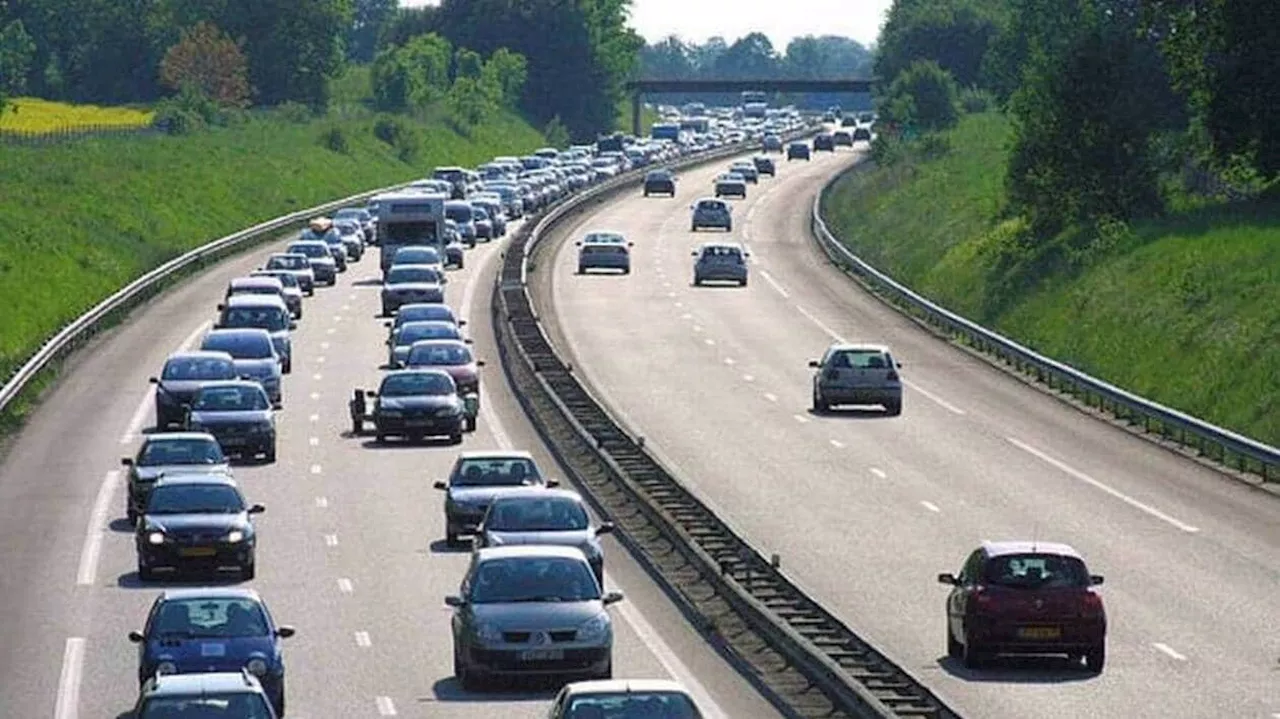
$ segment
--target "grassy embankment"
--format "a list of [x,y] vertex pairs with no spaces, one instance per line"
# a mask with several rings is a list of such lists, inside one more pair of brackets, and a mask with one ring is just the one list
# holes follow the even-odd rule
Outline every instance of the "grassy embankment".
[[144,108],[122,107],[105,107],[93,105],[74,105],[35,98],[14,98],[9,100],[0,116],[0,131],[35,132],[49,132],[70,127],[92,126],[125,128],[146,126],[151,123],[153,112]]
[[1142,395],[1271,444],[1280,444],[1280,274],[1280,208],[1274,200],[1175,211],[1159,219],[1135,223],[1068,267],[1032,286],[1013,290],[1003,289],[993,268],[1003,223],[1003,176],[1010,132],[1008,121],[996,115],[968,116],[950,135],[952,151],[933,161],[914,159],[893,167],[850,174],[834,187],[825,202],[832,229],[865,259],[936,301],[1049,355]]
[[[0,323],[0,383],[60,327],[140,274],[202,243],[266,219],[361,191],[419,177],[438,164],[475,164],[497,155],[527,152],[544,144],[540,134],[514,115],[499,114],[462,136],[444,123],[398,119],[414,129],[421,146],[405,162],[403,149],[380,141],[373,132],[376,116],[364,107],[363,96],[368,94],[367,73],[356,72],[335,86],[335,106],[327,118],[307,119],[288,112],[255,113],[240,125],[212,128],[186,136],[142,135],[77,140],[35,147],[11,146],[0,148],[0,224],[8,232],[0,247],[0,306],[5,307],[5,320]],[[30,408],[29,396],[0,416],[0,432],[13,427]],[[347,147],[343,153],[330,150],[333,134],[340,134]]]

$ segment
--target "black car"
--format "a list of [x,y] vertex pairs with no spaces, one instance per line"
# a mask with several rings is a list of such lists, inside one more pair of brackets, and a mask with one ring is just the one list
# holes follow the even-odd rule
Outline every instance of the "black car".
[[655,170],[648,173],[645,178],[643,186],[643,194],[646,198],[652,194],[665,194],[674,197],[676,193],[675,180],[674,176],[669,171],[663,170]]
[[430,436],[448,436],[452,444],[460,444],[469,422],[465,405],[451,376],[444,370],[412,369],[394,371],[385,375],[377,392],[366,392],[374,401],[371,417],[375,427],[375,442],[384,442],[388,436],[400,436],[413,441]]
[[434,487],[447,493],[444,509],[446,522],[446,542],[449,547],[459,546],[459,536],[474,533],[481,524],[490,504],[496,497],[529,487],[548,488],[559,486],[559,482],[545,478],[530,453],[523,451],[492,450],[475,452],[463,452],[458,457],[448,480],[435,482]]
[[801,142],[794,142],[787,146],[787,160],[790,161],[796,159],[810,160],[810,148],[808,144]]
[[150,382],[156,386],[155,397],[155,427],[159,430],[165,430],[172,426],[181,426],[185,419],[185,405],[190,404],[199,388],[210,381],[233,380],[239,377],[233,358],[229,353],[220,351],[194,351],[174,353],[168,357],[159,377],[150,377]]
[[835,143],[834,136],[829,133],[822,133],[814,137],[813,142],[813,151],[822,151],[835,152]]
[[261,384],[248,380],[234,380],[206,384],[198,391],[191,404],[186,427],[189,431],[207,432],[215,437],[225,454],[238,455],[246,459],[264,455],[267,462],[274,462],[277,454],[277,439],[274,412],[271,402]]
[[256,569],[256,533],[250,517],[266,510],[262,505],[248,505],[234,480],[227,474],[192,474],[161,478],[151,491],[146,508],[137,525],[135,536],[138,577],[144,581],[152,581],[158,572],[192,570],[214,572],[230,569],[239,573],[244,580],[254,579]]
[[845,130],[835,131],[833,135],[833,144],[837,146],[852,146],[853,140],[851,133]]
[[763,175],[776,176],[776,165],[772,158],[765,156],[757,156],[752,158],[753,165],[754,164],[758,174]]
[[852,138],[854,142],[862,141],[871,142],[872,138],[871,130],[867,127],[859,127],[854,130]]
[[120,464],[129,468],[127,487],[126,516],[131,525],[136,524],[137,519],[145,510],[151,490],[160,477],[182,474],[207,474],[216,473],[231,474],[230,466],[216,439],[207,433],[183,432],[165,432],[146,435],[135,457],[123,457]]

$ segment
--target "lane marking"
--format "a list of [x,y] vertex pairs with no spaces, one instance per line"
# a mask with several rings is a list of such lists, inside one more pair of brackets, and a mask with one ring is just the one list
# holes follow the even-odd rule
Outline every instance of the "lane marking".
[[883,470],[879,468],[873,467],[868,470],[874,475],[879,478],[883,479],[887,478],[887,473]]
[[323,356],[318,356],[315,358],[315,362],[323,364],[325,361],[325,357]]
[[342,318],[341,315],[335,315],[333,316],[333,320],[336,324],[336,322],[340,322]]
[[1006,437],[1007,441],[1025,452],[1034,456],[1075,478],[1092,486],[1137,509],[1188,533],[1199,533],[1199,529],[1136,499],[1052,457],[1038,449],[1013,437]]
[[689,313],[685,313],[681,315],[681,319],[690,320],[692,320],[693,316],[693,315]]
[[351,580],[347,578],[339,578],[337,581],[338,588],[343,593],[349,594],[353,593],[354,588]]
[[92,506],[85,538],[82,548],[77,574],[77,585],[88,586],[95,583],[102,545],[107,529],[107,517],[110,503],[121,475],[120,471],[114,470],[105,473]]
[[796,305],[795,309],[812,322],[816,326],[833,340],[840,343],[846,342],[843,337],[828,326],[803,306]]
[[728,366],[732,366],[736,364],[736,361],[731,358],[726,357],[725,359],[724,357],[723,363]]
[[765,399],[771,402],[778,402],[778,397],[771,393],[764,393],[763,396]]
[[702,332],[704,328],[700,325],[694,324],[691,329],[695,332]]
[[322,470],[320,464],[313,464],[310,468],[310,473],[316,475],[320,474]]
[[314,447],[319,445],[319,437],[310,437],[308,441],[309,441],[309,445]]
[[358,631],[354,633],[354,639],[357,646],[363,648],[369,648],[372,644],[370,635],[364,631]]
[[80,636],[66,639],[57,692],[54,715],[55,719],[78,719],[79,699],[86,640]]
[[320,418],[320,414],[313,414],[309,416],[309,421],[314,423],[318,422]]
[[714,346],[716,343],[714,339],[709,338],[705,338],[704,343],[709,346]]
[[378,711],[381,716],[395,716],[397,713],[396,708],[391,698],[387,696],[378,696],[375,701]]
[[678,308],[682,308],[683,306],[683,302],[679,301],[678,301],[674,303],[674,306]]
[[327,334],[336,334],[336,328],[327,328]]
[[[131,417],[125,431],[120,440],[120,444],[130,444],[140,433],[148,411],[154,402],[154,390],[149,388]],[[204,321],[193,330],[181,343],[176,350],[180,352],[188,350],[212,324],[212,321]]]
[[357,298],[357,294],[355,293],[351,293],[348,297],[349,300],[356,300]]
[[314,400],[318,400],[320,398],[320,394],[317,392],[314,392],[310,393],[310,399]]
[[921,500],[920,504],[926,509],[932,512],[936,513],[940,513],[940,508],[936,505],[929,501]]
[[[674,298],[678,295],[674,292],[668,292],[667,295],[668,298]],[[671,286],[668,282],[666,286]]]
[[754,377],[752,375],[748,374],[744,374],[742,377],[744,381],[748,382],[752,382],[754,381]]
[[785,299],[790,297],[790,293],[777,282],[767,271],[761,270],[760,275]]
[[320,496],[315,498],[315,506],[319,508],[327,508],[329,505],[328,497]]
[[334,547],[338,546],[338,536],[335,534],[326,534],[324,537],[325,544],[329,547]]
[[322,380],[322,374],[320,373],[316,373],[314,374],[313,375],[313,380],[318,381]]
[[349,304],[345,304],[341,306],[341,310],[345,312],[346,311],[350,311],[351,308]]
[[802,423],[806,423],[810,421],[809,418],[799,414],[794,414],[793,417],[796,421]]
[[1186,661],[1187,657],[1166,644],[1157,642],[1152,644],[1153,647],[1162,653],[1177,661]]
[[829,441],[831,445],[835,448],[839,449],[845,447],[844,443],[843,443],[838,440],[834,439],[830,439]]
[[903,380],[903,384],[924,396],[945,409],[957,415],[965,415],[966,412],[929,391],[924,389],[912,381]]
[[326,350],[330,349],[331,345],[331,343],[327,341],[323,341],[320,345],[322,349]]

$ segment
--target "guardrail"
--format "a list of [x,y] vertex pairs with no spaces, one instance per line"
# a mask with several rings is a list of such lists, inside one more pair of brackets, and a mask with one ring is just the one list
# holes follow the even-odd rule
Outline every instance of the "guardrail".
[[1280,449],[1252,439],[1137,395],[1045,356],[936,304],[889,277],[857,256],[830,232],[821,214],[822,201],[835,183],[860,167],[856,164],[828,181],[814,199],[811,214],[812,234],[824,252],[833,263],[901,311],[931,326],[949,337],[998,360],[1006,367],[1033,378],[1055,392],[1064,392],[1080,399],[1086,406],[1106,412],[1132,427],[1140,427],[1146,436],[1156,435],[1181,447],[1192,449],[1200,456],[1240,471],[1259,475],[1264,482],[1280,480]]
[[266,236],[302,223],[313,217],[400,187],[405,183],[361,193],[275,218],[205,244],[153,269],[102,301],[67,325],[43,344],[37,352],[15,371],[0,389],[0,412],[4,411],[40,373],[69,352],[80,346],[110,320],[131,309],[159,290],[175,275],[215,260],[229,252],[261,240]]
[[[632,173],[559,205],[521,231],[506,251],[491,306],[501,362],[515,394],[541,436],[594,506],[621,528],[618,536],[691,620],[780,710],[792,717],[852,718],[927,717],[950,719],[959,716],[910,675],[864,641],[789,580],[781,570],[779,556],[765,557],[716,515],[645,450],[643,437],[633,437],[596,401],[554,349],[537,316],[528,287],[531,259],[546,232],[572,214],[638,183],[641,173]],[[740,147],[686,159],[683,168],[716,160],[745,151]]]

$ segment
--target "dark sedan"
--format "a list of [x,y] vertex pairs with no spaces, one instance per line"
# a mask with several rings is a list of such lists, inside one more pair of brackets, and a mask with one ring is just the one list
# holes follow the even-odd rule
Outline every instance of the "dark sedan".
[[130,524],[134,525],[145,509],[152,488],[160,477],[187,473],[196,474],[224,473],[230,475],[230,466],[216,439],[211,434],[200,432],[166,432],[147,435],[135,457],[123,457],[120,464],[129,468],[127,484],[126,515]]
[[390,316],[402,305],[411,303],[438,302],[444,301],[444,284],[448,281],[443,270],[434,265],[395,265],[389,269],[381,295],[382,316]]
[[479,368],[484,366],[484,362],[475,358],[469,345],[459,340],[420,340],[411,346],[405,364],[407,368],[431,368],[444,370],[452,376],[460,394],[479,393],[480,387]]
[[229,353],[220,351],[193,351],[175,353],[167,359],[159,377],[150,377],[150,382],[156,386],[155,397],[156,429],[165,430],[172,426],[181,426],[185,419],[186,405],[190,404],[199,388],[210,381],[238,379],[239,375],[233,358]]
[[447,480],[435,482],[435,488],[447,492],[444,509],[446,522],[446,544],[457,547],[460,535],[473,534],[481,524],[490,504],[496,497],[528,487],[551,488],[558,486],[558,481],[546,479],[529,452],[496,450],[460,453]]
[[138,577],[144,581],[152,581],[160,571],[177,572],[187,570],[218,572],[228,569],[238,572],[244,580],[254,579],[256,571],[256,534],[250,516],[265,511],[262,505],[248,505],[234,480],[227,474],[188,475],[160,478],[150,494],[146,508],[137,525],[135,537]]
[[429,436],[447,436],[453,444],[460,444],[468,422],[466,407],[452,378],[443,370],[414,369],[394,371],[384,377],[377,392],[367,392],[366,395],[374,399],[372,418],[375,428],[375,441],[382,444],[388,436],[400,436],[415,442]]
[[277,454],[277,441],[274,411],[265,391],[256,381],[234,380],[207,384],[200,389],[191,403],[187,423],[187,430],[207,432],[215,436],[225,453],[250,458],[265,454],[266,462],[274,462]]
[[645,178],[643,186],[643,194],[646,198],[654,194],[662,194],[674,197],[676,193],[676,184],[674,175],[670,171],[664,170],[655,170],[648,173]]

